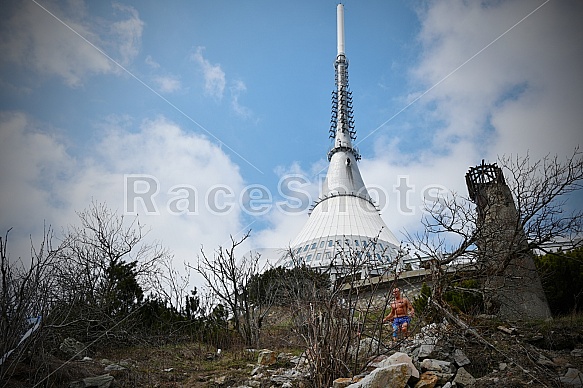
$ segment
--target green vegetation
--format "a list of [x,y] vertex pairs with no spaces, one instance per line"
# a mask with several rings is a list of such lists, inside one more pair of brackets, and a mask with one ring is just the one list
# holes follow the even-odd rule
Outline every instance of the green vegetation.
[[278,267],[269,269],[261,274],[253,275],[247,287],[251,302],[260,304],[288,305],[294,301],[306,299],[313,296],[312,290],[319,290],[323,292],[327,291],[330,287],[330,280],[328,275],[319,272],[309,267],[303,265],[298,267],[288,268]]
[[483,298],[479,289],[480,285],[478,281],[474,279],[467,279],[453,283],[450,289],[444,293],[444,300],[457,311],[460,311],[466,314],[477,314],[482,312],[483,308]]
[[535,257],[535,263],[540,275],[547,300],[553,316],[563,315],[583,311],[583,267],[583,247],[566,252],[559,251],[557,252]]

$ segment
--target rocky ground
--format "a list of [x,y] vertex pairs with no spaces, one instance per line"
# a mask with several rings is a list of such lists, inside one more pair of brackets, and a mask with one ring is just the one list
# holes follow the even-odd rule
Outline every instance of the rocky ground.
[[[345,376],[334,383],[337,388],[348,386],[433,387],[562,387],[583,386],[583,318],[569,317],[551,322],[502,322],[491,317],[465,318],[462,323],[451,323],[418,327],[410,338],[387,344],[382,350],[365,354],[370,360],[368,369],[360,376]],[[68,362],[64,351],[45,360],[46,368],[52,371],[50,383],[38,386],[67,387],[307,387],[314,386],[300,347],[278,346],[283,340],[271,334],[267,350],[253,350],[241,348],[224,351],[193,343],[182,343],[157,347],[143,346],[96,352]],[[15,387],[29,387],[31,372],[24,363],[6,386]],[[379,348],[374,339],[362,338],[360,351],[370,345],[375,349]],[[370,381],[374,378],[386,379],[382,381]]]

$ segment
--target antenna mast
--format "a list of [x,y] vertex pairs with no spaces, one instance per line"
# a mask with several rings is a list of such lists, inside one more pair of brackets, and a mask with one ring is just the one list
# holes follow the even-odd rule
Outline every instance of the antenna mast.
[[335,152],[342,150],[351,152],[357,160],[361,159],[359,153],[352,145],[352,140],[356,140],[356,132],[354,128],[354,119],[352,107],[352,92],[349,91],[348,82],[348,61],[345,55],[344,11],[343,4],[337,4],[337,56],[335,62],[335,72],[336,90],[332,92],[332,114],[330,132],[330,137],[334,139],[334,144],[328,155],[329,161]]

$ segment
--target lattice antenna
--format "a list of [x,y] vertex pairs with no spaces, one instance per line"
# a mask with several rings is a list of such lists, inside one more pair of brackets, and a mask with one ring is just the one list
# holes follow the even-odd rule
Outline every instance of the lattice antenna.
[[334,64],[335,68],[335,76],[336,90],[332,92],[331,123],[329,133],[330,137],[334,139],[334,145],[329,154],[329,159],[335,151],[340,149],[351,151],[357,160],[361,159],[359,153],[352,145],[352,141],[356,139],[356,134],[353,107],[352,93],[349,89],[348,74],[348,61],[345,55],[344,26],[344,9],[342,4],[338,4],[337,9],[337,56]]

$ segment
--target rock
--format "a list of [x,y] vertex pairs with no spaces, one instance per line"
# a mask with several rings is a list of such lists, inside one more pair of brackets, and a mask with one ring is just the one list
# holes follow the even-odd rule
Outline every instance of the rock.
[[575,348],[577,349],[574,349],[570,352],[571,356],[576,357],[583,357],[583,349],[579,348]]
[[87,355],[86,346],[82,343],[73,338],[69,337],[63,341],[59,347],[59,349],[71,357],[75,357],[81,359]]
[[436,349],[436,345],[430,344],[423,344],[418,347],[416,351],[416,355],[419,360],[423,360],[423,359],[431,357],[434,353]]
[[396,352],[395,353],[379,363],[379,368],[400,364],[404,364],[408,365],[409,369],[409,375],[415,378],[419,378],[419,372],[413,363],[411,358],[405,353]]
[[266,349],[259,351],[258,360],[258,364],[266,366],[272,365],[276,363],[277,359],[275,352],[267,349]]
[[299,371],[294,369],[279,369],[276,374],[275,374],[270,377],[270,381],[275,384],[279,386],[297,386],[297,384],[292,384],[297,381],[300,381],[306,377],[306,376]]
[[444,373],[455,373],[455,368],[451,362],[432,359],[427,358],[422,361],[421,366],[422,369],[428,371],[432,371]]
[[461,349],[455,349],[453,353],[454,362],[455,362],[458,367],[462,367],[471,363],[469,359]]
[[501,325],[497,327],[497,329],[507,334],[512,335],[517,334],[517,329],[513,327],[508,328],[508,327]]
[[386,367],[378,368],[358,382],[347,386],[351,388],[402,388],[406,386],[408,381],[411,376],[409,372],[409,365],[404,363],[402,364],[393,365]]
[[75,381],[70,384],[68,388],[88,388],[92,387],[101,388],[109,388],[114,379],[114,377],[108,374],[103,375],[85,378],[79,381]]
[[420,379],[419,380],[414,386],[414,388],[434,388],[437,384],[439,380],[439,379],[438,375],[437,377],[434,372],[428,371],[420,375]]
[[137,365],[137,362],[130,359],[124,359],[126,360],[121,360],[118,364],[127,368],[132,367]]
[[436,376],[438,377],[438,384],[442,385],[447,383],[448,382],[453,379],[454,375],[453,373],[445,373],[433,371],[429,371],[431,372]]
[[332,388],[345,388],[349,386],[353,381],[353,379],[351,378],[337,378],[337,379],[333,381],[333,385]]
[[116,364],[110,364],[105,367],[104,370],[108,372],[111,371],[118,371],[125,370],[126,368],[120,365]]
[[465,370],[466,369],[462,367],[460,368],[459,368],[453,381],[454,382],[456,386],[466,387],[470,387],[474,385],[476,381],[476,380],[470,373]]
[[573,368],[569,368],[566,373],[563,377],[560,377],[560,382],[570,387],[583,387],[583,373],[582,373],[577,369]]
[[386,355],[384,353],[373,358],[367,365],[367,371],[370,372],[380,366],[382,361],[386,360],[389,357]]

